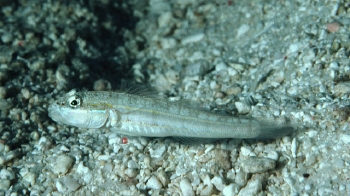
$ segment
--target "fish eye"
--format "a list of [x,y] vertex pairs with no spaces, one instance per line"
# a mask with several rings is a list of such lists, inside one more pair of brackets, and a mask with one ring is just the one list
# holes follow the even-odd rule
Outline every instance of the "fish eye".
[[80,98],[76,96],[73,96],[68,99],[68,103],[71,108],[76,108],[80,106],[81,102]]

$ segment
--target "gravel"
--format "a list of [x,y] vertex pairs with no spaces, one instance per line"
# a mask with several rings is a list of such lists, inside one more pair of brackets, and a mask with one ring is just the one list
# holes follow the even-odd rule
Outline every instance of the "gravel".
[[[350,9],[348,1],[280,1],[178,0],[170,1],[156,0],[136,1],[72,1],[28,0],[16,1],[0,0],[0,186],[0,195],[345,195],[350,195],[349,168],[350,158],[348,154],[350,139],[349,127],[350,57]],[[184,143],[168,138],[142,138],[120,135],[109,130],[87,130],[56,124],[47,115],[47,106],[61,95],[74,88],[81,90],[117,90],[120,86],[134,84],[146,84],[172,99],[189,99],[188,104],[204,107],[215,112],[252,117],[278,123],[289,122],[297,129],[291,136],[270,140],[225,140],[209,143]]]

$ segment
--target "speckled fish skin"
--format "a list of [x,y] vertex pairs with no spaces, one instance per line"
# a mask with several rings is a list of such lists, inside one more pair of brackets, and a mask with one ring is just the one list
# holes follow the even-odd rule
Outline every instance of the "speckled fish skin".
[[55,121],[59,123],[75,126],[81,128],[90,128],[94,129],[103,128],[108,128],[119,133],[134,136],[157,137],[170,137],[217,138],[273,138],[277,136],[288,134],[293,128],[288,125],[276,125],[269,123],[263,123],[257,120],[253,119],[240,118],[212,113],[203,110],[187,107],[182,104],[171,102],[167,100],[149,98],[132,94],[104,91],[94,91],[78,92],[72,90],[49,106],[48,112],[50,117]]

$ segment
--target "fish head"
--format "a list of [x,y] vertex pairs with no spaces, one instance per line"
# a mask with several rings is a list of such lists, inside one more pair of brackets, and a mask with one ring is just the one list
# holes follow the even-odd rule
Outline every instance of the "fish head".
[[100,128],[104,126],[108,119],[109,115],[108,111],[102,108],[94,107],[95,106],[84,102],[84,98],[83,93],[78,93],[74,90],[72,90],[65,95],[66,96],[61,97],[56,101],[51,104],[48,109],[48,114],[51,119],[59,123],[69,125],[75,126],[81,128],[89,128],[93,129],[96,128]]

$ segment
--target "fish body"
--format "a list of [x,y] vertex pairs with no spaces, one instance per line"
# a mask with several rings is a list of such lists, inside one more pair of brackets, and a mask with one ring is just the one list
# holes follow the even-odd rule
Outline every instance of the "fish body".
[[74,89],[50,105],[48,109],[49,115],[53,120],[59,123],[75,126],[81,128],[99,129],[100,128],[108,128],[119,133],[134,136],[157,137],[177,137],[200,138],[273,138],[277,136],[288,134],[293,128],[288,125],[274,125],[270,123],[266,123],[253,119],[235,117],[217,114],[202,110],[186,106],[176,102],[172,102],[165,99],[156,99],[132,94],[107,91],[93,91],[77,92]]

